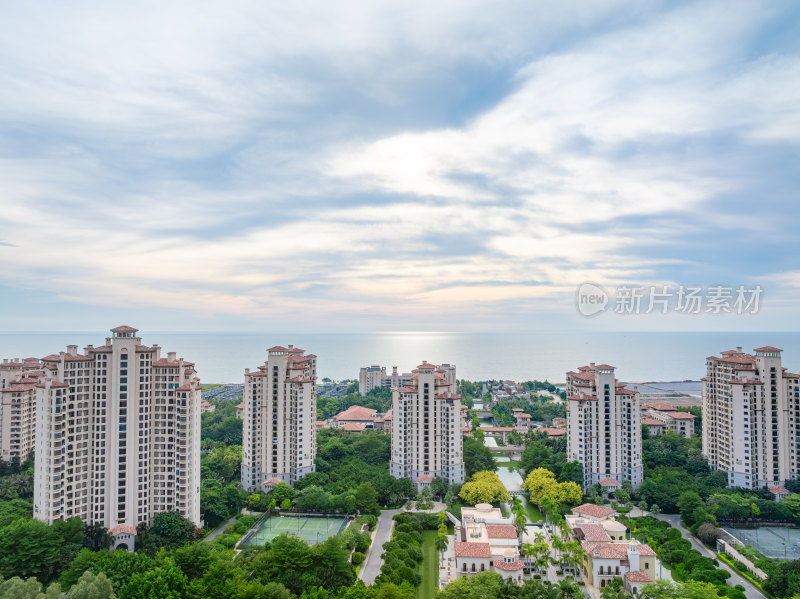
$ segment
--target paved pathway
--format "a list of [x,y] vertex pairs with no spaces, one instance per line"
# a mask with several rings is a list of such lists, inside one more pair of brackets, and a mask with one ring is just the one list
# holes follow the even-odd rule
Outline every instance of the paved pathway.
[[383,544],[390,540],[392,530],[394,525],[393,516],[403,511],[395,508],[395,510],[383,510],[379,516],[376,525],[371,544],[368,550],[364,561],[359,571],[359,577],[368,586],[372,584],[379,574],[383,561],[381,557],[383,553]]
[[[658,519],[669,522],[673,527],[677,528],[683,537],[690,541],[693,548],[699,551],[702,555],[712,558],[717,558],[716,554],[707,548],[704,544],[699,541],[684,527],[680,521],[680,516],[671,514],[661,514],[653,516]],[[740,585],[744,587],[744,593],[748,599],[765,599],[765,595],[749,581],[744,578],[719,559],[719,568],[724,569],[731,573],[731,577],[726,582],[731,586]]]
[[223,533],[226,526],[232,523],[236,522],[236,518],[232,517],[220,525],[207,535],[203,540],[206,541],[211,541],[217,536]]
[[371,585],[380,573],[383,562],[381,556],[383,552],[383,544],[390,540],[394,524],[393,518],[396,514],[406,511],[425,513],[437,513],[446,510],[446,505],[441,502],[435,501],[432,508],[427,510],[407,509],[382,510],[377,522],[372,538],[372,542],[367,552],[362,566],[359,571],[358,578],[364,581],[367,586]]

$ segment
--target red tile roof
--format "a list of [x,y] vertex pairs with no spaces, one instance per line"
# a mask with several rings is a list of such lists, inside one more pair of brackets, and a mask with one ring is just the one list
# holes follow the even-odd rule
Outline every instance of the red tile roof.
[[486,527],[489,538],[516,539],[518,536],[515,528],[513,525],[505,524],[487,524]]
[[136,332],[139,330],[137,329],[126,325],[122,325],[111,329],[111,332],[117,333]]
[[615,513],[617,512],[614,509],[604,506],[586,503],[572,509],[572,512],[578,514],[583,514],[597,518],[603,518]]
[[612,478],[606,478],[599,481],[600,486],[615,485],[621,486],[621,483],[620,483],[616,480]]
[[551,437],[556,437],[566,435],[566,429],[554,428],[548,427],[544,427],[536,430],[536,432],[543,432]]
[[474,542],[470,543],[457,541],[455,544],[455,553],[456,557],[483,558],[491,558],[492,556],[490,543],[484,542]]
[[630,389],[624,388],[619,388],[615,390],[615,394],[618,395],[635,395],[639,392]]
[[288,350],[287,348],[280,346],[275,346],[270,348],[266,351],[271,352],[275,352],[280,351],[287,352]]
[[593,523],[585,523],[575,527],[580,529],[583,533],[585,540],[589,542],[610,542],[611,540],[604,528],[601,524]]
[[768,487],[768,489],[771,493],[775,495],[783,493],[788,493],[789,491],[785,487],[781,486],[772,486]]
[[688,412],[677,411],[670,414],[671,417],[678,419],[691,420],[695,420],[696,416]]
[[591,543],[593,542],[583,541],[582,545],[585,551],[593,558],[612,559],[627,559],[627,544],[620,543],[600,542]]
[[23,392],[32,390],[36,388],[36,385],[26,384],[16,384],[9,387],[2,389],[2,393],[13,392]]
[[651,556],[655,557],[656,553],[649,545],[642,543],[637,545],[638,549],[638,554],[646,556]]
[[118,525],[108,530],[108,535],[115,536],[119,534],[131,534],[136,535],[137,533],[136,528],[132,526],[128,525]]
[[635,571],[630,571],[625,574],[625,578],[631,582],[648,583],[654,582],[651,578],[645,571],[641,570]]
[[428,475],[422,475],[418,477],[417,476],[416,482],[420,482],[431,481],[433,480],[433,477]]
[[340,422],[347,421],[365,421],[370,420],[377,415],[377,411],[373,409],[364,407],[362,406],[354,405],[334,416],[334,419]]
[[652,418],[648,417],[642,417],[641,422],[643,425],[652,426],[666,426],[666,424],[662,422]]
[[713,357],[712,355],[711,359],[714,360],[727,363],[742,364],[751,364],[755,363],[755,358],[752,356],[726,356],[721,358]]
[[366,429],[366,424],[355,422],[347,422],[339,428],[343,430],[350,432],[360,432]]
[[275,478],[272,478],[262,482],[262,485],[267,484],[280,484],[281,481],[280,480]]
[[585,380],[594,380],[594,375],[589,372],[569,372],[568,375],[574,378]]
[[573,395],[568,397],[568,400],[579,401],[597,401],[598,398],[595,396],[583,394],[578,395]]
[[524,565],[522,561],[516,558],[512,563],[507,562],[502,558],[497,558],[493,563],[495,567],[501,570],[508,571],[517,571],[523,569]]
[[603,370],[610,369],[615,369],[615,367],[607,364],[605,364],[595,365],[595,369],[605,369]]
[[644,409],[652,409],[658,411],[675,411],[678,409],[674,406],[669,404],[661,403],[655,403],[653,404],[648,404],[644,406],[643,405]]
[[781,352],[784,350],[771,346],[765,346],[763,347],[757,348],[753,351],[760,352]]

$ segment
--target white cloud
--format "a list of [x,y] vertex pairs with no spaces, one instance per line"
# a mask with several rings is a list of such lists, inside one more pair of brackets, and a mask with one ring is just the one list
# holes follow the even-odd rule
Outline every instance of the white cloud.
[[[622,2],[513,3],[501,11],[478,0],[469,2],[331,5],[139,3],[115,7],[84,4],[16,7],[0,29],[0,135],[0,203],[4,244],[0,275],[4,281],[60,294],[61,299],[97,305],[138,306],[248,317],[327,320],[349,314],[429,322],[449,306],[467,327],[475,324],[471,310],[493,326],[504,317],[490,314],[493,304],[510,313],[535,303],[549,309],[577,283],[669,279],[687,259],[667,255],[682,237],[721,227],[767,234],[747,213],[713,214],[707,200],[740,187],[737,177],[723,177],[714,153],[690,149],[695,139],[723,134],[742,146],[800,142],[800,63],[796,55],[744,56],[740,41],[755,35],[774,14],[748,3],[701,2],[665,11],[654,1],[633,12]],[[504,71],[514,89],[465,121],[425,127],[430,89],[461,78],[474,88],[466,97],[500,94],[478,88],[483,76]],[[641,250],[656,246],[666,250],[655,256]]]

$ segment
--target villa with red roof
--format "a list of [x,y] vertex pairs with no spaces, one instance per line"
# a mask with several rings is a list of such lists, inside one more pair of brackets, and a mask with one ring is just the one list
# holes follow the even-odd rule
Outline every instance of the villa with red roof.
[[648,407],[645,411],[642,418],[642,424],[647,425],[651,436],[657,436],[669,430],[682,437],[686,438],[690,438],[694,436],[695,423],[696,418],[693,414],[673,408],[666,410],[657,409],[656,406],[663,406],[666,404],[655,404]]
[[506,579],[521,583],[524,577],[524,564],[520,555],[520,541],[511,517],[504,517],[500,509],[487,504],[477,504],[476,506],[462,508],[460,519],[454,530],[455,575],[460,577],[469,576],[486,571],[496,572]]
[[357,405],[353,405],[333,417],[331,422],[333,428],[342,428],[344,424],[349,423],[363,424],[365,428],[368,424],[371,429],[373,425],[373,419],[378,416],[377,410]]
[[659,579],[661,570],[655,551],[647,545],[629,537],[628,530],[624,524],[616,520],[617,513],[610,507],[591,504],[584,504],[573,509],[571,514],[565,516],[566,526],[570,537],[579,543],[586,553],[583,565],[584,581],[593,588],[592,596],[597,596],[603,588],[613,583],[614,579],[621,579],[626,590],[635,597],[643,585]]

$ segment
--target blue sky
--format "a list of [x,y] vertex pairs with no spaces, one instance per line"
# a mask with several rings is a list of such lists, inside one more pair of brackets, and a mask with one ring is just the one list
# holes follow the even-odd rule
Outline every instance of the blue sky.
[[[0,31],[0,330],[103,330],[122,321],[150,330],[333,332],[405,330],[796,330],[799,320],[800,8],[793,2],[505,2],[463,2],[341,3],[196,2],[18,3],[5,7]],[[586,281],[612,289],[622,285],[762,285],[764,302],[758,315],[579,316],[574,306],[575,289]]]

